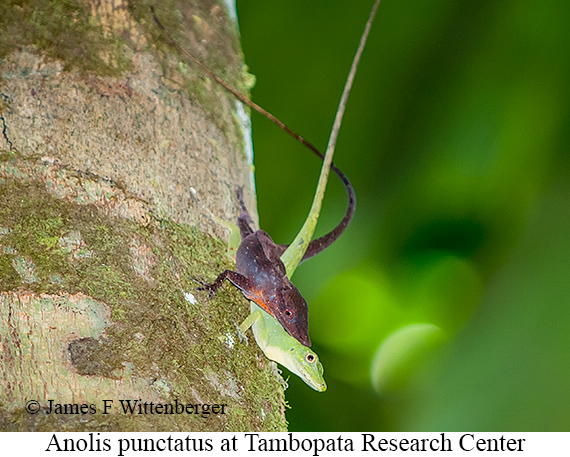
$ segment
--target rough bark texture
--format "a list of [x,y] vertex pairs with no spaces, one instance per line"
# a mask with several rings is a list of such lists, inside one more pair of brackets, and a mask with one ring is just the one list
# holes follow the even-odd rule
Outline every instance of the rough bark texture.
[[[237,217],[236,186],[245,185],[248,206],[254,207],[251,174],[234,100],[184,62],[164,43],[150,16],[149,2],[142,0],[7,0],[0,7],[0,430],[284,430],[283,390],[253,340],[248,346],[238,341],[234,325],[247,315],[249,305],[236,291],[226,288],[210,301],[194,290],[193,277],[210,278],[232,264],[226,254],[227,229],[223,223]],[[157,4],[157,13],[178,41],[233,84],[246,90],[247,75],[242,65],[237,28],[222,6],[211,0],[178,2],[173,0]],[[124,414],[119,400],[141,400],[148,403],[227,404],[224,414]],[[24,406],[36,400],[41,410],[33,415]],[[48,414],[51,400],[66,407]],[[104,400],[114,400],[108,414],[103,414]]]

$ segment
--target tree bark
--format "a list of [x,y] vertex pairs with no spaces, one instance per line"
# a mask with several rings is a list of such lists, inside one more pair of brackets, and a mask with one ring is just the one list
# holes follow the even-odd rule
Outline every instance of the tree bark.
[[[33,0],[1,2],[0,20],[0,430],[152,431],[171,430],[285,430],[283,389],[256,345],[238,342],[234,324],[247,316],[249,305],[237,291],[225,287],[213,300],[195,291],[195,277],[211,278],[232,264],[225,251],[229,233],[223,221],[234,221],[239,210],[234,189],[244,185],[247,203],[255,215],[250,155],[246,154],[243,127],[236,113],[236,102],[168,47],[154,23],[147,0]],[[234,86],[247,91],[247,76],[242,63],[237,26],[222,4],[213,0],[171,1],[157,3],[157,15],[178,41]],[[202,407],[180,414],[148,413],[124,413],[122,399],[158,404],[227,405],[208,414]]]

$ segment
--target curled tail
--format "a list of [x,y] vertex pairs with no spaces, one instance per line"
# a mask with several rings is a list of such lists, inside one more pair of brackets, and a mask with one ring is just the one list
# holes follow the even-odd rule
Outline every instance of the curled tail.
[[[343,218],[337,226],[328,233],[316,239],[311,241],[302,259],[302,261],[306,260],[318,254],[324,250],[340,237],[352,220],[356,206],[356,198],[354,189],[346,175],[335,165],[331,163],[331,168],[342,181],[346,189],[348,196],[348,204],[346,212]],[[322,153],[319,157],[323,158]]]
[[[337,226],[328,233],[318,238],[311,241],[301,261],[304,261],[320,253],[336,241],[349,225],[353,217],[356,206],[356,197],[354,189],[346,175],[332,162],[331,168],[337,175],[343,183],[347,192],[348,198],[348,204],[346,212],[343,218]],[[306,146],[322,160],[324,159],[324,155],[313,145],[303,138],[303,144]],[[290,245],[277,245],[280,252],[280,257]]]

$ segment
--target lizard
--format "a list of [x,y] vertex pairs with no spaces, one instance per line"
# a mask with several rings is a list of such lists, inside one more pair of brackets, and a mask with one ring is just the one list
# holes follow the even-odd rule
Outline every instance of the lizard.
[[[300,262],[317,254],[334,242],[346,228],[354,213],[355,201],[354,191],[348,180],[332,162],[332,157],[346,104],[359,61],[380,1],[376,0],[373,6],[363,33],[347,79],[335,118],[323,162],[316,193],[308,216],[298,235],[290,246],[277,245],[277,251],[285,269],[287,278],[290,278]],[[278,362],[300,377],[310,386],[318,391],[327,390],[323,375],[323,368],[316,354],[287,333],[275,320],[271,315],[259,308],[254,301],[250,301],[252,311],[240,327],[242,334],[251,327],[258,345],[269,359]],[[316,240],[310,241],[316,225],[329,172],[331,167],[343,181],[349,195],[349,208],[340,224],[326,235]],[[192,60],[212,78],[233,94],[241,101],[267,117],[323,159],[323,156],[314,146],[261,107],[243,96],[224,82],[172,39],[157,18],[152,7],[151,8],[155,21],[173,46]],[[249,227],[244,227],[242,232],[249,236],[253,230]],[[250,224],[245,218],[246,225]]]
[[[291,372],[300,377],[305,383],[318,392],[324,392],[327,387],[324,377],[324,369],[317,354],[310,348],[303,345],[288,333],[284,329],[272,315],[265,311],[254,302],[250,300],[250,314],[238,328],[238,334],[241,340],[249,328],[252,329],[256,343],[268,359],[285,367]],[[239,238],[240,229],[235,223],[228,222],[224,224],[231,230],[230,243],[228,247],[228,256],[234,259],[240,243]],[[282,379],[279,370],[273,370],[284,388],[288,387],[287,382]],[[237,194],[244,213],[244,206],[240,187]],[[247,221],[249,225],[252,221]]]

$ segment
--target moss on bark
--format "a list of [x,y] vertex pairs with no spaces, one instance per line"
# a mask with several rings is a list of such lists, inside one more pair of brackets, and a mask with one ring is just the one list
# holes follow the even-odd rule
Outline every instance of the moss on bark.
[[[5,382],[1,388],[0,429],[61,430],[141,430],[141,424],[154,430],[276,430],[284,428],[281,397],[274,393],[281,388],[255,345],[239,344],[233,321],[245,318],[249,307],[234,289],[223,289],[213,301],[196,292],[194,277],[205,277],[232,266],[226,256],[226,245],[194,228],[149,217],[149,224],[143,226],[131,220],[106,214],[102,208],[92,203],[79,204],[54,197],[40,180],[14,180],[5,176],[0,183],[0,199],[5,203],[0,209],[0,277],[4,278],[0,295],[3,356]],[[226,414],[204,418],[194,415],[137,415],[133,417],[120,413],[118,400],[133,398],[169,404],[176,398],[183,403],[227,404]],[[93,403],[99,413],[56,417],[46,414],[49,398],[58,403]],[[34,417],[23,410],[24,402],[36,398],[43,407]],[[101,414],[104,399],[114,399],[114,415]],[[15,258],[26,259],[28,272],[15,265]],[[32,273],[36,280],[27,279]]]

